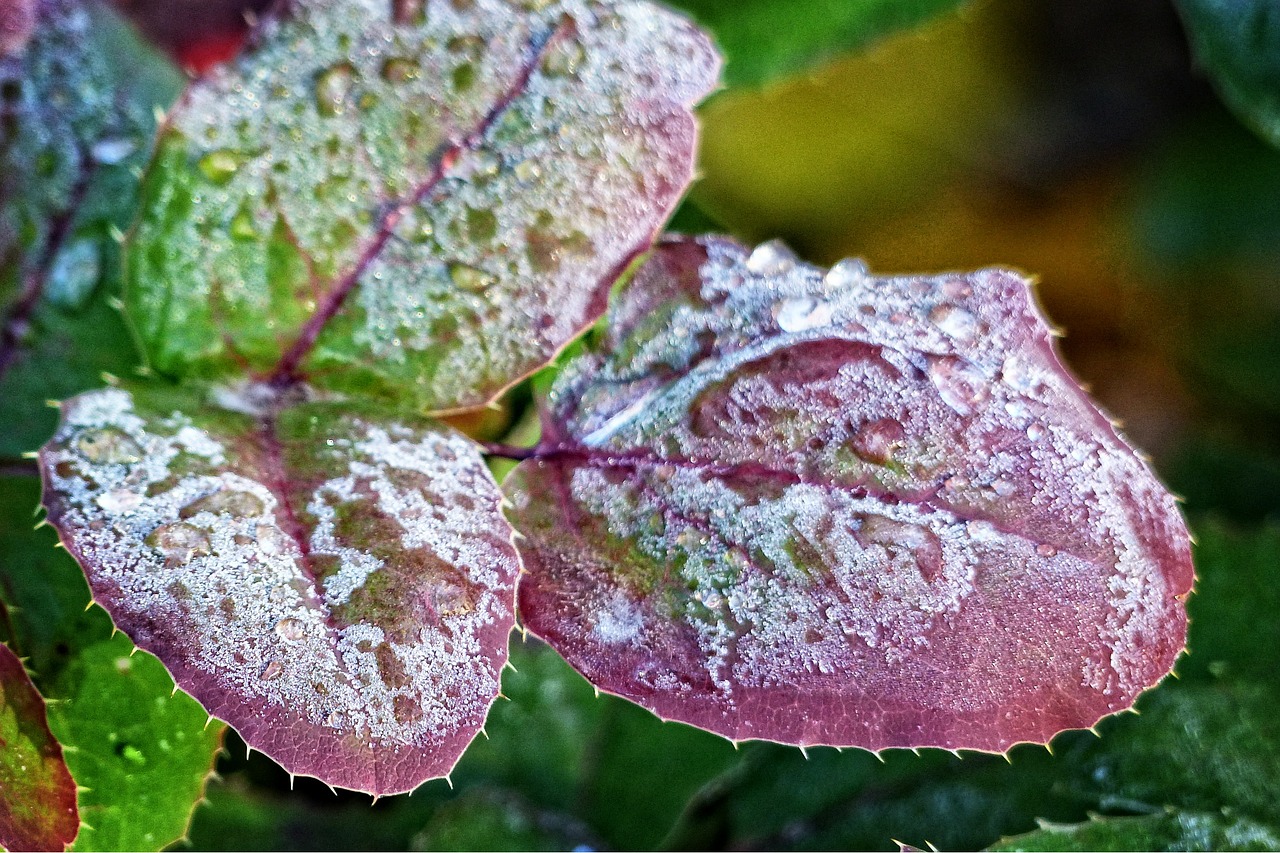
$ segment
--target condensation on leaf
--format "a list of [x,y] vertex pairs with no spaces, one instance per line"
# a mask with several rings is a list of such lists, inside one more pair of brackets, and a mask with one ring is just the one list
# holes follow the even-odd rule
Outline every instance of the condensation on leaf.
[[88,575],[96,599],[138,644],[159,656],[185,690],[291,772],[314,775],[333,785],[379,793],[400,792],[446,773],[482,725],[506,658],[518,564],[495,484],[471,441],[433,421],[412,426],[344,405],[298,402],[261,413],[263,395],[251,389],[223,389],[208,396],[261,412],[251,416],[207,405],[194,393],[107,389],[65,403],[62,426],[41,457],[49,516]]
[[388,0],[325,0],[297,5],[291,18],[265,24],[256,51],[194,85],[166,128],[146,189],[142,218],[129,252],[131,308],[156,367],[171,373],[293,369],[322,386],[410,399],[424,410],[442,411],[481,404],[547,360],[601,311],[610,285],[633,256],[647,246],[691,179],[696,130],[690,107],[714,85],[719,62],[705,37],[685,19],[649,2],[426,2],[418,15],[396,21]]
[[76,806],[76,788],[63,758],[62,749],[49,730],[44,701],[29,678],[20,660],[8,646],[0,645],[0,755],[0,845],[9,850],[61,850],[75,838],[80,824]]
[[513,522],[528,539],[521,547],[531,574],[521,585],[522,618],[601,688],[634,699],[659,713],[736,737],[880,747],[930,745],[993,750],[1096,722],[1166,675],[1185,640],[1184,597],[1192,583],[1189,538],[1173,500],[1062,367],[1024,280],[1002,269],[935,277],[874,278],[854,261],[824,273],[770,243],[751,252],[725,239],[667,242],[646,262],[612,310],[602,338],[563,368],[546,401],[543,450],[512,475]]

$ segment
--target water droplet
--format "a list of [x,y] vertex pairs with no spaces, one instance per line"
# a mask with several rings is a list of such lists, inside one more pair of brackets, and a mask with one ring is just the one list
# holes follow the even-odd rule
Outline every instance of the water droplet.
[[102,165],[116,165],[133,153],[138,147],[137,140],[126,137],[114,137],[99,140],[92,147],[90,152],[93,160]]
[[975,407],[987,399],[988,393],[986,386],[987,380],[975,366],[966,360],[950,356],[930,359],[928,372],[943,401],[958,414],[965,415],[971,414]]
[[420,79],[421,74],[420,64],[412,59],[397,57],[386,59],[381,70],[381,76],[389,82],[397,83]]
[[514,172],[517,179],[523,182],[529,182],[535,180],[541,176],[542,172],[540,166],[532,160],[525,160],[514,166]]
[[1034,441],[1038,440],[1044,436],[1046,432],[1045,428],[1041,424],[1033,423],[1026,428],[1026,434],[1028,438]]
[[474,177],[485,178],[497,175],[501,168],[501,159],[491,151],[480,149],[475,151],[470,160],[472,173]]
[[927,528],[917,524],[895,520],[881,515],[868,514],[860,517],[860,524],[854,531],[856,540],[865,547],[880,546],[890,552],[907,556],[914,562],[925,582],[931,582],[943,571],[943,556],[941,543],[936,534]]
[[942,304],[935,307],[929,314],[929,318],[939,329],[950,337],[963,341],[973,340],[979,332],[978,321],[969,311],[951,304]]
[[102,494],[97,497],[96,502],[101,508],[111,513],[129,513],[141,506],[145,500],[142,495],[127,489],[119,488]]
[[305,624],[301,620],[291,617],[287,617],[279,620],[275,626],[275,632],[280,639],[291,642],[300,640],[305,636],[306,630]]
[[273,680],[281,674],[283,670],[283,665],[277,660],[269,660],[260,672],[259,677],[261,680],[268,681]]
[[141,460],[142,451],[138,444],[120,430],[110,427],[85,430],[75,439],[75,448],[83,457],[96,464],[134,464]]
[[232,238],[238,240],[254,240],[258,237],[252,214],[247,206],[240,209],[231,221],[229,231]]
[[562,40],[555,44],[545,57],[542,64],[542,70],[549,77],[563,77],[576,74],[578,70],[586,59],[586,52],[582,45],[576,41],[566,41]]
[[746,263],[747,271],[760,276],[774,276],[781,275],[790,271],[796,266],[797,259],[794,253],[783,243],[775,240],[762,244],[754,249]]
[[676,538],[676,544],[680,547],[686,550],[692,550],[705,544],[707,540],[704,534],[699,531],[689,528],[685,528]]
[[1053,545],[1046,543],[1042,543],[1037,546],[1036,551],[1039,556],[1044,557],[1052,557],[1057,555],[1058,549]]
[[883,464],[889,460],[894,450],[901,446],[905,438],[905,428],[896,420],[889,417],[868,422],[859,429],[852,440],[852,449],[857,456],[865,461],[875,464]]
[[851,258],[842,260],[832,267],[824,278],[824,285],[830,288],[840,288],[856,286],[866,281],[871,276],[866,264],[861,258]]
[[482,270],[462,263],[453,263],[448,266],[449,275],[454,284],[466,290],[477,291],[483,290],[495,283],[496,279]]
[[265,510],[263,502],[256,496],[248,492],[228,489],[224,489],[185,505],[179,512],[180,518],[189,519],[202,512],[229,515],[236,518],[241,518],[261,516]]
[[947,279],[941,286],[941,292],[946,298],[955,299],[961,299],[966,298],[972,295],[972,288],[966,280],[961,278]]
[[284,532],[277,527],[267,524],[258,524],[255,531],[259,548],[266,556],[277,556],[287,552],[289,545],[288,538]]
[[164,556],[169,564],[184,565],[199,556],[207,556],[210,552],[210,541],[205,531],[185,522],[173,522],[158,526],[145,540],[146,544]]
[[485,209],[468,208],[466,216],[468,236],[472,242],[487,243],[493,239],[498,229],[497,217],[491,210]]
[[1015,389],[1024,392],[1031,391],[1037,380],[1036,373],[1029,363],[1016,355],[1010,355],[1004,360],[1002,368],[1002,377],[1005,382]]
[[323,116],[335,116],[345,112],[355,82],[355,69],[350,63],[340,63],[324,71],[317,77],[315,87],[315,97],[318,110]]
[[783,298],[775,307],[774,315],[779,328],[786,332],[796,333],[830,324],[833,311],[832,306],[825,301],[808,296]]
[[220,186],[226,184],[234,177],[241,165],[241,159],[237,152],[227,149],[219,149],[204,155],[197,164],[198,168],[208,181]]
[[46,299],[60,307],[73,310],[82,307],[87,301],[100,279],[101,265],[99,248],[96,240],[85,238],[71,242],[59,251],[52,262],[46,282]]

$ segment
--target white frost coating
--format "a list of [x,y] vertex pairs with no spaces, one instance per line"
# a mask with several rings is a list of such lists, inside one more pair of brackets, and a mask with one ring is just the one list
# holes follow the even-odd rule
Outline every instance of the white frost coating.
[[[769,245],[751,253],[727,241],[710,239],[696,302],[681,303],[660,334],[626,332],[660,307],[637,298],[614,309],[609,358],[589,353],[565,366],[549,398],[565,432],[602,453],[640,450],[689,465],[686,469],[653,463],[618,481],[578,469],[571,486],[575,500],[662,564],[684,554],[684,581],[694,581],[686,620],[697,628],[712,671],[734,660],[739,683],[762,683],[773,673],[822,670],[854,641],[894,662],[925,648],[936,620],[959,609],[985,574],[1030,573],[1029,584],[1090,585],[1091,606],[1104,615],[1080,672],[1081,682],[1105,695],[1130,694],[1149,683],[1148,649],[1159,642],[1168,617],[1168,589],[1140,529],[1184,536],[1173,500],[1053,360],[1048,330],[1031,306],[1024,281],[1009,272],[988,270],[961,276],[872,278],[861,264],[843,266],[834,277]],[[800,479],[777,498],[744,503],[743,484],[709,475],[714,466],[754,466]],[[812,343],[827,347],[847,343],[818,374],[802,358],[771,370],[760,367]],[[803,594],[796,547],[831,577]],[[631,294],[660,288],[644,276],[662,277],[661,255],[638,273]],[[922,574],[917,556],[936,547],[942,566]],[[748,568],[746,553],[765,554],[771,569]],[[877,494],[921,496],[923,503],[879,500]]]
[[[500,0],[427,0],[423,28],[393,25],[385,0],[319,0],[302,5],[251,58],[253,74],[224,69],[196,87],[173,121],[198,162],[210,156],[219,176],[193,198],[194,210],[166,240],[200,248],[174,259],[170,281],[184,281],[183,301],[211,299],[214,281],[221,298],[259,310],[269,265],[244,263],[245,239],[264,239],[283,221],[316,266],[346,272],[374,238],[379,211],[397,208],[396,236],[367,269],[349,303],[357,320],[339,339],[320,338],[317,363],[354,345],[442,408],[475,403],[476,388],[495,390],[528,371],[580,330],[611,274],[660,224],[689,175],[694,129],[688,108],[714,85],[718,61],[704,36],[685,19],[653,3],[562,0],[529,6]],[[418,188],[430,182],[439,152],[453,145],[464,149],[420,204],[411,204]],[[149,312],[168,311],[162,287],[147,296]],[[278,198],[278,210],[259,202]],[[535,62],[527,82],[520,75]]]
[[[505,634],[498,646],[480,646],[480,629],[510,616],[511,591],[516,565],[496,488],[474,447],[452,432],[368,425],[351,418],[335,424],[337,437],[315,452],[328,465],[344,465],[349,472],[316,488],[306,508],[318,518],[310,543],[312,561],[329,554],[340,563],[323,596],[286,527],[280,498],[254,477],[265,463],[244,457],[183,415],[140,416],[126,391],[110,389],[77,397],[64,409],[64,422],[44,458],[60,519],[76,550],[87,556],[96,590],[132,615],[120,623],[143,631],[204,673],[219,691],[232,691],[250,706],[260,701],[377,744],[427,746],[480,721],[497,692],[497,670],[505,656]],[[333,524],[337,510],[353,512],[357,523],[375,508],[403,527],[402,542],[374,542],[397,559],[375,559],[342,542]],[[414,554],[428,553],[453,573],[448,577],[415,573]],[[377,573],[395,583],[362,600],[361,584]],[[103,505],[103,497],[120,493],[140,496],[131,506]],[[131,458],[128,464],[103,462],[106,458]]]
[[639,637],[644,626],[643,616],[636,604],[627,597],[626,593],[620,590],[615,590],[609,599],[596,609],[592,627],[593,634],[601,641],[610,645],[629,644]]

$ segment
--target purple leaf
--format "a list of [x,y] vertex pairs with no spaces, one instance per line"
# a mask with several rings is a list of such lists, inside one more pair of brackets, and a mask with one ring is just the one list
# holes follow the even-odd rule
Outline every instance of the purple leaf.
[[18,657],[6,645],[0,645],[0,846],[9,850],[62,850],[76,837],[80,824],[76,802],[76,787],[63,758],[62,748],[49,730],[44,701],[32,683]]
[[1166,674],[1186,640],[1183,600],[1193,583],[1188,533],[1171,497],[1062,367],[1024,279],[1002,269],[932,277],[873,278],[854,260],[825,271],[801,264],[775,243],[750,251],[724,239],[667,242],[646,262],[610,313],[607,330],[564,368],[548,396],[540,458],[522,463],[509,482],[528,575],[519,586],[522,619],[598,686],[673,718],[729,736],[807,744],[1004,749],[1019,741],[1046,741],[1060,730],[1088,726],[1123,707]]
[[684,18],[647,2],[433,0],[394,7],[392,0],[316,0],[288,5],[291,16],[266,23],[255,47],[238,62],[194,84],[165,127],[144,187],[141,217],[128,248],[128,304],[154,368],[171,375],[270,375],[277,380],[303,377],[318,387],[394,399],[434,413],[482,405],[545,362],[603,311],[610,286],[638,253],[645,251],[691,180],[697,131],[690,107],[714,85],[720,62],[705,36]]
[[431,421],[408,422],[358,406],[303,401],[297,388],[288,403],[252,387],[212,389],[206,400],[190,391],[106,389],[64,403],[62,425],[39,459],[46,482],[45,505],[65,544],[86,570],[95,599],[139,645],[157,655],[184,689],[292,773],[313,775],[330,784],[380,794],[402,792],[448,772],[479,729],[496,695],[513,619],[514,583],[519,567],[497,488],[472,441]]

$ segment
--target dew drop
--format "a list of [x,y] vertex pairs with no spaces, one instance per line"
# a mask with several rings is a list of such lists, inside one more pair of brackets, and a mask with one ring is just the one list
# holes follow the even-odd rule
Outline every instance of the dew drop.
[[315,97],[318,110],[324,116],[335,116],[345,112],[355,82],[355,69],[351,64],[343,62],[320,73],[316,80],[315,89]]
[[200,159],[197,166],[206,179],[219,186],[227,184],[234,177],[241,165],[240,156],[235,152],[229,149],[220,149],[209,153]]
[[277,527],[267,524],[258,524],[255,531],[259,548],[266,556],[276,556],[286,553],[288,546],[288,540],[286,534]]
[[263,668],[259,674],[259,678],[264,681],[268,681],[273,680],[281,675],[283,668],[282,664],[277,660],[270,660]]
[[543,73],[551,77],[564,77],[576,74],[579,69],[586,59],[586,52],[582,45],[575,41],[566,42],[562,41],[554,46],[544,59],[542,65]]
[[121,162],[139,148],[136,140],[128,137],[112,137],[99,140],[92,146],[90,153],[93,160],[101,165],[115,165]]
[[99,247],[95,239],[85,238],[71,242],[59,251],[52,262],[46,281],[45,298],[60,307],[73,310],[82,307],[92,293],[100,278],[101,267]]
[[275,632],[279,638],[285,641],[292,642],[300,640],[305,636],[306,630],[305,625],[301,620],[291,617],[287,617],[279,620],[275,626]]
[[891,418],[884,418],[868,422],[859,429],[852,440],[852,449],[857,456],[865,461],[875,464],[883,464],[889,460],[894,450],[901,446],[905,438],[906,432],[902,424]]
[[962,341],[971,341],[978,335],[978,320],[968,311],[952,304],[942,304],[937,306],[930,312],[929,319],[943,332],[950,337]]
[[196,557],[210,555],[210,540],[203,530],[185,522],[175,522],[160,525],[146,538],[145,543],[162,555],[170,564],[185,565]]
[[229,515],[236,518],[241,518],[261,516],[265,510],[263,502],[256,496],[248,492],[228,489],[224,489],[197,500],[183,507],[179,513],[181,518],[188,519],[202,512]]
[[686,550],[692,550],[705,544],[706,538],[701,532],[691,529],[684,529],[676,538],[676,544],[680,547]]
[[146,499],[140,494],[127,489],[119,488],[99,495],[96,500],[98,506],[110,513],[129,513],[140,507]]
[[1023,359],[1015,355],[1010,355],[1004,360],[1002,368],[1002,377],[1005,382],[1018,391],[1026,392],[1031,391],[1036,383],[1036,376],[1032,366]]
[[795,333],[827,325],[831,322],[833,310],[831,305],[825,301],[808,296],[786,297],[774,307],[774,315],[779,328],[786,332]]
[[399,83],[419,79],[421,72],[420,66],[415,60],[399,57],[394,57],[386,60],[382,65],[381,76],[390,83]]
[[1046,432],[1045,428],[1041,424],[1033,423],[1026,428],[1026,436],[1033,441],[1038,440],[1044,436]]
[[1053,545],[1046,543],[1042,543],[1037,546],[1036,551],[1039,556],[1044,557],[1052,557],[1057,555],[1058,549]]
[[531,159],[522,161],[514,167],[514,172],[517,179],[523,182],[529,182],[535,180],[541,176],[542,172],[541,167]]
[[748,258],[746,264],[748,271],[756,275],[765,276],[774,276],[781,275],[790,271],[796,266],[797,259],[794,253],[783,243],[775,240],[762,244],[754,249]]
[[134,464],[141,460],[142,450],[136,442],[120,430],[110,427],[85,430],[75,439],[75,449],[88,460],[96,464]]
[[242,207],[233,218],[230,224],[229,231],[231,237],[236,240],[244,240],[251,241],[257,239],[258,235],[254,223],[252,214],[247,207]]
[[986,379],[976,367],[966,360],[950,356],[930,359],[928,373],[945,404],[959,414],[964,415],[972,414],[975,407],[987,399]]
[[851,258],[842,260],[833,266],[824,277],[824,285],[829,288],[842,288],[855,286],[863,283],[871,276],[866,264],[861,258]]
[[495,283],[496,279],[482,270],[462,263],[451,263],[448,268],[450,278],[455,285],[466,290],[475,291],[482,291]]

